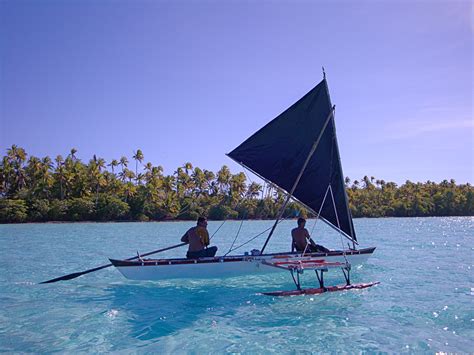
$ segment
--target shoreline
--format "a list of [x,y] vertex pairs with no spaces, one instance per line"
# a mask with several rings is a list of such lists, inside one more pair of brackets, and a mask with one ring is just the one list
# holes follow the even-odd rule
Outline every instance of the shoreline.
[[[36,221],[22,222],[0,223],[0,225],[10,225],[47,224],[90,224],[94,223],[97,224],[120,223],[148,223],[191,222],[195,222],[195,219],[171,219],[167,220],[151,220],[147,221],[133,220],[122,220],[100,221],[87,220],[85,221]],[[405,218],[409,219],[420,218],[474,218],[474,216],[466,216],[458,215],[456,216],[393,216],[371,217],[354,217],[353,220],[366,219],[398,219]],[[242,221],[241,219],[237,219],[215,220],[209,219],[207,220],[213,222],[236,221]],[[273,221],[276,219],[272,219],[244,219],[244,221]],[[287,218],[287,220],[295,220],[299,217],[294,217],[292,218]],[[308,217],[307,220],[312,220],[317,219]]]

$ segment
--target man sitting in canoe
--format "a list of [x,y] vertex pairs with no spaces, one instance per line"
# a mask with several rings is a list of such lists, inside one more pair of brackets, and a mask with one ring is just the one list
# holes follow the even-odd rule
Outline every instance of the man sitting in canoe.
[[197,221],[197,226],[191,228],[185,233],[181,239],[182,242],[189,243],[189,246],[187,254],[187,258],[214,257],[217,251],[217,247],[215,246],[208,248],[209,242],[209,234],[207,230],[207,219],[204,217],[199,217]]
[[301,253],[306,252],[306,253],[317,252],[329,252],[329,250],[321,245],[317,245],[311,238],[308,231],[305,227],[306,221],[304,218],[299,218],[297,222],[298,227],[293,229],[291,233],[292,235],[292,251],[296,250],[296,251]]

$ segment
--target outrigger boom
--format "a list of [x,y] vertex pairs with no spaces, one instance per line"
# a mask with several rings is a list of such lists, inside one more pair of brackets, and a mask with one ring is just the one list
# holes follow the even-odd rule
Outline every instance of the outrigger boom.
[[[277,296],[292,296],[310,294],[320,294],[326,292],[331,292],[367,288],[379,284],[379,282],[364,283],[356,284],[351,284],[350,277],[351,266],[349,262],[326,262],[320,259],[318,260],[301,260],[277,262],[262,262],[266,265],[290,271],[293,280],[296,286],[296,290],[290,291],[283,291],[263,292],[262,295]],[[342,270],[346,283],[345,285],[325,287],[324,282],[324,272],[327,272],[331,268],[339,268]],[[319,288],[302,289],[301,287],[300,274],[303,274],[304,270],[314,270],[319,283]]]

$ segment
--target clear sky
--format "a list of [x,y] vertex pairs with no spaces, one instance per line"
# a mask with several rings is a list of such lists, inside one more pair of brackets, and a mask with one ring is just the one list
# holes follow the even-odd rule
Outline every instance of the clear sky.
[[344,173],[353,179],[368,175],[394,182],[454,179],[459,183],[474,182],[473,55],[473,10],[471,1],[218,1],[115,1],[93,0],[32,1],[0,0],[0,147],[2,154],[14,143],[36,156],[67,154],[72,147],[77,148],[79,157],[87,161],[94,153],[107,160],[125,155],[130,159],[134,150],[142,148],[146,162],[163,165],[167,174],[186,162],[215,171],[225,163],[235,172],[242,170],[224,155],[314,87],[322,79],[321,66],[325,67],[332,100],[336,107],[336,122]]

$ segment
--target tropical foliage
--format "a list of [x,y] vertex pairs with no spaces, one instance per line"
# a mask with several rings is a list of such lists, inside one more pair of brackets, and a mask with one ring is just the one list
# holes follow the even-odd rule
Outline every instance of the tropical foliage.
[[[189,162],[176,169],[173,174],[165,175],[162,167],[144,162],[144,153],[139,149],[133,153],[131,168],[128,158],[124,156],[107,164],[104,159],[93,156],[87,164],[76,157],[77,150],[73,148],[65,158],[58,154],[57,158],[28,156],[23,148],[13,145],[0,162],[0,222],[59,221],[161,220],[180,219],[194,219],[201,215],[206,215],[211,219],[243,218],[254,219],[275,218],[284,200],[284,194],[271,184],[261,184],[248,180],[243,172],[232,174],[226,165],[216,172],[195,167]],[[394,183],[365,176],[361,181],[346,179],[346,185],[353,217],[418,216],[474,216],[474,189],[469,183],[459,185],[453,180],[445,180],[438,184],[433,182],[415,183],[408,181],[399,187]],[[295,203],[289,203],[284,214],[289,217],[307,214],[305,210]]]

